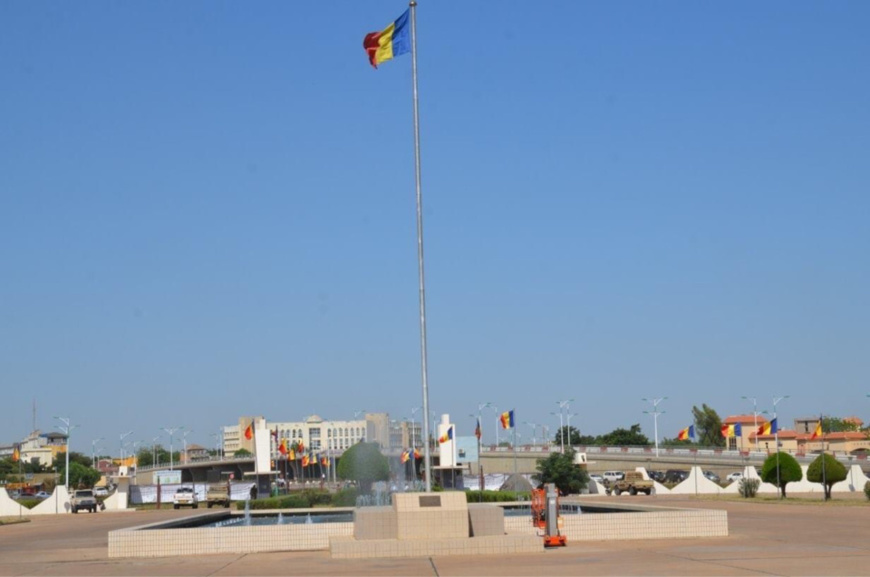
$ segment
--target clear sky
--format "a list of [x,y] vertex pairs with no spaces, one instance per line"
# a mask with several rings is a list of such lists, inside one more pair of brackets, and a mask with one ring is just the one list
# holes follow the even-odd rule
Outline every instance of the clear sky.
[[[486,401],[555,430],[558,399],[574,398],[572,424],[591,435],[639,422],[651,437],[653,422],[641,397],[662,397],[659,434],[672,437],[689,423],[691,406],[707,402],[722,415],[752,412],[751,395],[767,410],[774,395],[791,395],[779,405],[782,421],[821,412],[870,418],[870,194],[870,2],[471,2],[420,0],[418,19],[431,407],[452,414],[461,434],[471,434],[477,405]],[[0,443],[16,441],[31,431],[31,401],[38,401],[38,428],[53,430],[57,414],[81,425],[72,449],[90,452],[92,438],[106,437],[106,452],[117,454],[119,433],[150,442],[162,426],[194,429],[188,440],[211,445],[210,433],[248,413],[276,420],[351,418],[354,410],[385,411],[400,419],[421,403],[411,93],[409,55],[372,69],[361,46],[364,34],[383,28],[406,9],[402,1],[343,2],[2,2],[0,14]],[[495,417],[484,425],[490,441]]]

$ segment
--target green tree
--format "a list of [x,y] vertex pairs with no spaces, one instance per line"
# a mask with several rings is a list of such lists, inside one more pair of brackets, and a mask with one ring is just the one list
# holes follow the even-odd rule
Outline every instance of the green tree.
[[[69,482],[71,490],[82,487],[91,488],[101,477],[101,473],[89,466],[82,465],[80,462],[70,461],[69,472]],[[65,466],[62,466],[57,469],[58,473],[58,478],[64,481],[66,477],[65,470]]]
[[[800,481],[803,477],[803,473],[796,459],[787,453],[779,452],[771,455],[765,460],[762,466],[761,477],[762,481],[779,486],[782,498],[786,497],[786,487],[788,483]],[[777,474],[777,456],[778,454],[779,474]]]
[[819,483],[823,484],[826,501],[831,498],[831,488],[834,484],[842,481],[847,478],[847,471],[845,466],[832,456],[824,453],[816,458],[809,466],[807,472],[807,480],[814,483]]
[[641,432],[640,424],[634,424],[628,429],[618,428],[609,433],[599,436],[598,440],[602,445],[615,446],[647,446],[652,444],[650,440]]
[[554,439],[555,445],[561,446],[563,435],[565,440],[565,446],[571,446],[580,445],[582,438],[578,429],[574,427],[562,426],[557,432]]
[[706,404],[702,404],[701,408],[693,406],[692,411],[694,422],[696,437],[699,445],[704,446],[720,447],[725,446],[725,439],[721,433],[722,421],[717,412]]
[[[159,445],[155,447],[141,449],[136,453],[138,467],[150,467],[155,464],[155,452],[157,457],[156,465],[164,464],[168,466],[170,462],[170,452],[161,446]],[[180,452],[173,452],[173,462],[179,462]]]
[[[93,463],[91,457],[79,452],[73,451],[69,453],[69,461],[71,466],[74,463],[78,463],[86,467],[91,467]],[[58,470],[66,466],[66,454],[60,451],[53,460],[51,468]]]
[[845,419],[837,417],[822,417],[822,426],[824,433],[839,432],[860,431],[859,423],[851,419]]
[[681,440],[674,438],[665,438],[660,441],[660,445],[666,447],[685,447],[695,445],[695,442],[689,439]]
[[252,452],[244,448],[240,448],[234,452],[234,456],[237,457],[247,457],[254,456]]
[[537,473],[531,477],[539,484],[554,483],[561,495],[576,494],[586,487],[589,479],[588,473],[574,462],[575,451],[567,449],[564,454],[560,452],[551,453],[546,459],[539,459],[536,465]]
[[375,481],[387,481],[390,477],[390,472],[388,460],[380,451],[379,444],[372,442],[359,442],[344,452],[338,464],[337,475],[343,479],[356,481],[359,485],[361,494],[370,494],[372,485]]

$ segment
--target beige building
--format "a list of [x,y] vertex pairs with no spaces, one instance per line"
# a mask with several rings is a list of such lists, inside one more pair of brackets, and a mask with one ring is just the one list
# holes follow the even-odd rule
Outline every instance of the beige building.
[[756,430],[756,421],[759,426],[765,422],[761,416],[749,415],[735,415],[728,417],[722,421],[724,425],[733,425],[740,424],[741,428],[741,435],[726,439],[726,446],[727,450],[746,451],[754,450],[753,440]]
[[288,449],[301,442],[307,451],[318,453],[335,450],[342,451],[361,441],[375,441],[388,448],[389,432],[389,416],[385,413],[368,413],[363,419],[349,420],[326,420],[318,415],[311,415],[303,421],[269,421],[261,416],[254,417],[246,416],[240,417],[237,425],[223,427],[223,447],[226,454],[230,455],[242,448],[254,453],[253,439],[246,439],[245,432],[253,423],[257,429],[263,421],[265,428],[272,433],[271,451],[273,459],[279,457],[278,448],[283,439]]

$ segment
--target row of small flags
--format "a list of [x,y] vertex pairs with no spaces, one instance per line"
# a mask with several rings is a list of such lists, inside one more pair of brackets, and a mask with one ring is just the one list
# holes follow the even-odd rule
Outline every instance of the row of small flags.
[[[722,425],[720,432],[723,437],[728,438],[742,437],[742,425],[738,423],[736,424],[730,424]],[[778,432],[777,418],[775,418],[770,421],[764,423],[757,428],[756,435],[772,435]],[[679,440],[695,439],[695,430],[694,425],[691,425],[679,431],[677,438]],[[811,438],[811,440],[822,436],[823,433],[820,419]]]

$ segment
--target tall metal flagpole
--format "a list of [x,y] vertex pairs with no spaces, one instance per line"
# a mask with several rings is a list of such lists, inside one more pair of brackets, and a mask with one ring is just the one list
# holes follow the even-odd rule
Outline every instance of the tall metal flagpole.
[[416,15],[417,1],[411,0],[409,4],[411,25],[411,41],[414,129],[416,196],[418,265],[421,350],[422,391],[423,401],[423,435],[426,440],[424,447],[425,488],[427,492],[432,490],[430,445],[428,441],[430,437],[429,406],[426,327],[425,298],[424,256],[423,243],[423,219],[422,204],[420,139],[417,70]]

